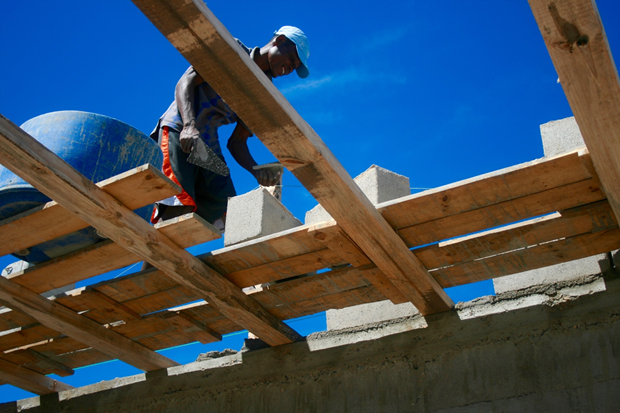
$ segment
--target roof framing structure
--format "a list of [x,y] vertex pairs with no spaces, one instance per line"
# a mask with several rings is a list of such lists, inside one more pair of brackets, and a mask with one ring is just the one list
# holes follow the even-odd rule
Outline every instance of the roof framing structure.
[[354,243],[369,257],[388,279],[383,283],[391,283],[424,314],[446,311],[453,307],[452,301],[389,225],[380,215],[320,138],[245,53],[240,50],[232,36],[202,1],[164,0],[132,0],[194,67],[197,72],[217,91],[270,151],[305,187],[336,221]]
[[[335,220],[308,226],[304,226],[195,257],[182,249],[220,236],[216,229],[191,214],[152,228],[130,210],[174,194],[179,189],[148,165],[94,185],[8,120],[0,116],[0,152],[2,163],[55,201],[0,223],[0,236],[11,241],[0,246],[4,255],[91,225],[110,239],[0,280],[0,300],[10,307],[0,313],[0,379],[41,395],[71,388],[45,374],[71,375],[72,369],[117,357],[147,372],[177,364],[154,351],[192,341],[209,342],[220,340],[222,335],[247,328],[272,345],[286,344],[302,338],[282,321],[330,309],[389,299],[394,303],[411,302],[425,315],[451,310],[453,303],[442,289],[564,262],[619,248],[620,179],[620,88],[616,70],[595,5],[591,0],[567,0],[559,4],[542,0],[529,0],[588,148],[520,165],[373,207],[323,142],[244,53],[240,53],[233,38],[200,0],[132,0],[218,92],[270,150],[293,173]],[[150,261],[155,268],[66,293],[51,301],[37,294],[142,260]],[[286,281],[252,294],[245,294],[241,288],[277,280]],[[331,271],[300,277],[323,268]]]

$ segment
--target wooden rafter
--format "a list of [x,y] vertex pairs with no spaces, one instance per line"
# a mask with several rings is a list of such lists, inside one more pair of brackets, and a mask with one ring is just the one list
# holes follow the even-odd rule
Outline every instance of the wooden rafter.
[[616,217],[620,217],[620,86],[618,74],[595,2],[591,0],[564,0],[560,1],[538,0],[528,0],[578,125],[591,155],[595,167]]
[[120,245],[163,271],[178,283],[194,290],[223,314],[259,336],[270,345],[287,344],[302,338],[297,333],[282,321],[267,311],[251,298],[246,296],[240,289],[155,229],[110,195],[87,179],[21,129],[0,115],[0,153],[3,165],[30,183],[41,192],[55,199],[58,203]]
[[400,291],[409,300],[424,314],[446,311],[453,307],[452,301],[400,238],[380,215],[319,137],[261,71],[238,46],[232,36],[210,11],[201,0],[132,0],[206,80],[213,86],[278,160],[290,170],[338,223],[347,235],[366,254]]

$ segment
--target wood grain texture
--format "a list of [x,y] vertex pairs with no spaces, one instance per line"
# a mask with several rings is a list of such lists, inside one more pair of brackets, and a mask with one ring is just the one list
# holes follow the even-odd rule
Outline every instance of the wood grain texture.
[[23,367],[18,366],[10,362],[0,358],[0,379],[15,386],[39,395],[55,393],[61,391],[72,389],[74,387],[50,378],[46,376]]
[[416,307],[424,314],[446,311],[454,307],[451,300],[377,211],[316,133],[301,117],[270,81],[239,47],[233,38],[202,1],[164,0],[134,0],[134,2],[154,24],[186,58],[200,74],[223,98],[283,165],[292,172],[342,228],[346,233]]
[[[409,227],[467,213],[547,191],[592,178],[591,174],[584,166],[580,158],[588,152],[577,149],[568,153],[549,158],[543,158],[478,176],[469,179],[380,204],[378,209],[393,227],[399,230]],[[483,221],[485,225],[491,226],[495,223]],[[513,221],[523,219],[515,215]]]
[[538,0],[528,0],[542,35],[577,123],[592,157],[593,162],[616,217],[620,215],[620,83],[616,66],[610,51],[607,38],[594,0],[566,0],[560,1]]
[[272,346],[300,340],[299,334],[247,296],[237,287],[152,227],[113,197],[88,180],[14,124],[0,116],[0,152],[5,166],[79,217],[93,226],[100,232],[115,242],[159,268],[178,283],[196,291],[212,305],[241,326],[250,330]]
[[[55,202],[52,201],[44,205],[6,219],[0,222],[0,237],[3,241],[0,245],[0,256],[9,254],[56,238],[89,226],[88,224]],[[161,171],[147,164],[102,181],[98,185],[117,199],[131,209],[136,209],[176,194],[180,192],[180,187],[163,175]]]

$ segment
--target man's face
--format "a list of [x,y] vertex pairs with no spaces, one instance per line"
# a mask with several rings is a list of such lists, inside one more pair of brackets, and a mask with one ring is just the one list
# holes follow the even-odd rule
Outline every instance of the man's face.
[[298,56],[297,50],[295,44],[284,36],[282,35],[277,38],[273,46],[269,49],[268,56],[270,71],[273,78],[290,74],[302,64]]

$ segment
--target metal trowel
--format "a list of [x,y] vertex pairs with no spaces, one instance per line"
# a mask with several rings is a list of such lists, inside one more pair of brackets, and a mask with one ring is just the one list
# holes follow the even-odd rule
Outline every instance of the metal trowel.
[[210,148],[205,143],[202,139],[195,139],[191,152],[187,159],[188,162],[215,173],[222,176],[228,176],[230,173],[229,169],[225,162]]

